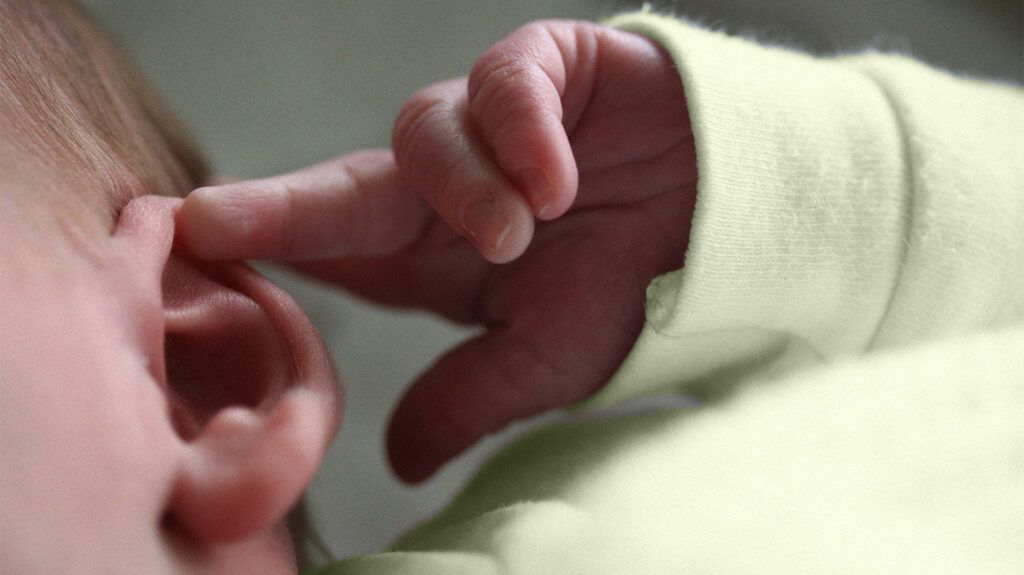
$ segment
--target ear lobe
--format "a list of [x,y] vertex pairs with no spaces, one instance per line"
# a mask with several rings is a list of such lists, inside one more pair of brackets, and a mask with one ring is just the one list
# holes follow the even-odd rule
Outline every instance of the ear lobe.
[[[166,514],[189,536],[204,543],[235,541],[263,533],[276,526],[306,488],[339,424],[341,401],[337,380],[322,342],[303,312],[291,298],[245,264],[200,262],[172,244],[174,216],[182,200],[143,196],[130,202],[122,213],[116,233],[126,247],[117,267],[137,278],[132,285],[149,286],[127,291],[154,292],[153,307],[162,302],[163,349],[149,343],[155,336],[147,336],[144,347],[158,379],[162,376],[172,423],[184,445],[182,462],[170,493]],[[161,322],[155,318],[143,324],[155,327]],[[150,309],[149,305],[139,304],[137,309]]]
[[320,464],[324,445],[323,432],[317,421],[329,416],[320,399],[303,392],[289,392],[279,399],[270,413],[263,414],[247,408],[232,407],[221,410],[204,427],[191,445],[191,456],[181,471],[170,505],[171,515],[189,535],[207,543],[234,541],[261,533],[277,524],[302,493]]

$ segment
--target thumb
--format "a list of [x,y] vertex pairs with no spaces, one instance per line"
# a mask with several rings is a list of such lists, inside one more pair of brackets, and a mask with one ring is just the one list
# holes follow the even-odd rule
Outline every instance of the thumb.
[[498,431],[516,421],[581,400],[593,391],[608,375],[595,371],[593,365],[574,365],[557,343],[547,342],[509,327],[502,327],[488,332],[459,346],[444,356],[407,390],[392,414],[386,441],[389,460],[396,475],[405,482],[417,483],[428,478],[443,465],[487,435]]
[[406,247],[418,238],[431,216],[428,207],[415,195],[405,193],[399,185],[393,155],[387,150],[370,150],[351,154],[279,176],[201,188],[189,194],[177,215],[178,232],[187,249],[200,258],[215,260],[236,259],[267,259],[295,261],[356,255],[366,256],[393,253]]
[[488,434],[495,432],[511,422],[543,411],[560,403],[562,399],[552,386],[544,386],[544,393],[538,392],[533,384],[542,380],[543,376],[529,356],[529,343],[507,329],[489,332],[456,348],[442,358],[408,389],[393,413],[387,435],[387,450],[393,470],[403,482],[416,483],[429,477],[441,466]]

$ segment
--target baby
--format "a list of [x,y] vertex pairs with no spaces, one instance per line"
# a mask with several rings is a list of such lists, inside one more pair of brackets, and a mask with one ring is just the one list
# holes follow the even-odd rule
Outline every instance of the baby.
[[198,262],[175,242],[174,218],[183,194],[207,180],[206,168],[192,144],[87,16],[76,7],[61,1],[15,0],[0,3],[0,287],[0,406],[0,511],[0,572],[13,574],[52,573],[287,573],[296,571],[295,555],[282,519],[306,487],[338,425],[341,403],[330,360],[307,318],[289,297],[243,264]]
[[84,15],[62,2],[1,3],[2,269],[2,568],[12,572],[277,573],[295,571],[294,556],[281,522],[308,482],[339,420],[337,389],[324,348],[293,302],[235,259],[272,258],[386,304],[421,307],[485,330],[446,355],[414,383],[396,410],[387,439],[392,465],[405,481],[421,481],[484,435],[531,414],[573,404],[605,406],[646,394],[700,394],[710,399],[701,410],[635,414],[552,426],[499,453],[446,511],[398,540],[390,554],[345,560],[323,573],[596,573],[926,571],[964,572],[966,566],[1019,567],[1022,484],[1019,473],[1024,294],[1024,202],[1017,145],[1024,126],[1020,89],[957,79],[904,59],[875,54],[825,59],[760,46],[649,13],[628,14],[607,23],[541,22],[518,30],[482,55],[468,77],[433,85],[412,96],[396,120],[392,151],[362,151],[284,176],[185,192],[207,180],[197,156]]

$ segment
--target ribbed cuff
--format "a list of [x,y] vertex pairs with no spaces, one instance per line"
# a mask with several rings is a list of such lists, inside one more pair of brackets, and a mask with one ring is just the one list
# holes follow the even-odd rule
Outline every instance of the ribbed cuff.
[[647,324],[632,352],[611,382],[585,405],[603,405],[641,394],[699,390],[713,376],[714,386],[863,350],[870,343],[888,306],[902,259],[908,189],[904,150],[893,109],[874,80],[854,68],[780,47],[768,47],[648,12],[613,17],[609,25],[650,38],[665,48],[677,65],[684,88],[697,151],[698,193],[684,268],[655,279],[647,290]]

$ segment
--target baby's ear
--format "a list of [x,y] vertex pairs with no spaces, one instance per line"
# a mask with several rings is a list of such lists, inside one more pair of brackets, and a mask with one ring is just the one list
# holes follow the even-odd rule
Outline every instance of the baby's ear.
[[[200,261],[170,244],[164,249],[139,249],[137,253],[164,260],[141,265],[141,269],[158,264],[162,308],[163,344],[150,364],[162,365],[171,421],[186,449],[168,506],[168,515],[190,535],[207,543],[233,541],[259,534],[276,525],[309,484],[339,423],[340,401],[337,382],[326,352],[312,325],[292,299],[243,263],[212,263]],[[141,198],[130,203],[120,218],[117,234],[134,235],[138,246],[157,240],[145,236],[172,224],[180,200]]]

